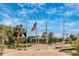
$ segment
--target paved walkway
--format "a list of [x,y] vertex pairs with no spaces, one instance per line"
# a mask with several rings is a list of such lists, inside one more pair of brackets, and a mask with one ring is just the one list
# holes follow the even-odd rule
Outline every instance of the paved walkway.
[[71,56],[65,53],[57,51],[59,50],[54,49],[54,47],[42,44],[35,44],[37,45],[33,45],[32,47],[27,48],[27,50],[26,51],[22,49],[21,51],[12,49],[5,49],[4,57],[5,56]]

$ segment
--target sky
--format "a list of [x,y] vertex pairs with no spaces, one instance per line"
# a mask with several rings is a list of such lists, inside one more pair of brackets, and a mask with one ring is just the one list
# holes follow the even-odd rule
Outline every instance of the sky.
[[79,32],[79,24],[78,26],[79,22],[79,4],[75,3],[77,4],[73,3],[7,3],[3,4],[5,3],[0,3],[0,24],[4,24],[5,25],[14,27],[15,25],[20,24],[22,24],[26,29],[26,22],[27,24],[27,35],[30,36],[35,35],[35,32],[32,32],[31,29],[34,23],[37,21],[37,34],[40,35],[44,32],[45,32],[46,21],[47,19],[48,31],[49,32],[53,32],[55,36],[61,36],[62,38],[63,34],[63,20],[65,20],[65,34],[78,34]]

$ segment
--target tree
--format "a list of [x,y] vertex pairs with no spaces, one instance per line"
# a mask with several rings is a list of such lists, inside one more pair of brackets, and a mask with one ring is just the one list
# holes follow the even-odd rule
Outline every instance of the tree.
[[47,43],[51,43],[52,41],[53,36],[54,36],[52,32],[50,32],[48,36],[49,38],[49,42]]
[[75,35],[71,34],[70,35],[69,37],[73,40],[71,41],[75,41],[77,39]]
[[0,54],[2,55],[4,43],[4,41],[7,37],[6,33],[7,29],[7,26],[1,25],[0,26],[0,47],[1,49]]
[[71,46],[75,48],[77,52],[77,53],[75,54],[79,56],[79,41],[73,41],[71,45],[73,45]]
[[20,25],[16,25],[16,27],[14,27],[13,31],[14,35],[16,38],[16,45],[18,48],[18,39],[23,35],[21,34],[25,33],[25,30],[21,24]]
[[79,55],[79,33],[78,33],[76,38],[77,39],[72,42],[72,46],[76,49],[78,57]]

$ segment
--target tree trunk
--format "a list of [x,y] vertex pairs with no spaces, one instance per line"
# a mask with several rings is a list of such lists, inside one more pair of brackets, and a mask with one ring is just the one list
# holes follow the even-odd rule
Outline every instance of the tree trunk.
[[15,47],[16,49],[18,47],[18,43],[19,33],[16,38],[16,42]]
[[18,43],[19,35],[18,33],[17,40],[17,46],[18,48]]

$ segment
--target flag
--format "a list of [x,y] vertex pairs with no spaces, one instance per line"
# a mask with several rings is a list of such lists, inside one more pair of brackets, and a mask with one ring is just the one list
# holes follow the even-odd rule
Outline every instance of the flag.
[[26,38],[26,32],[25,32],[23,34]]
[[35,22],[31,30],[32,31],[34,31],[36,28],[36,22]]

